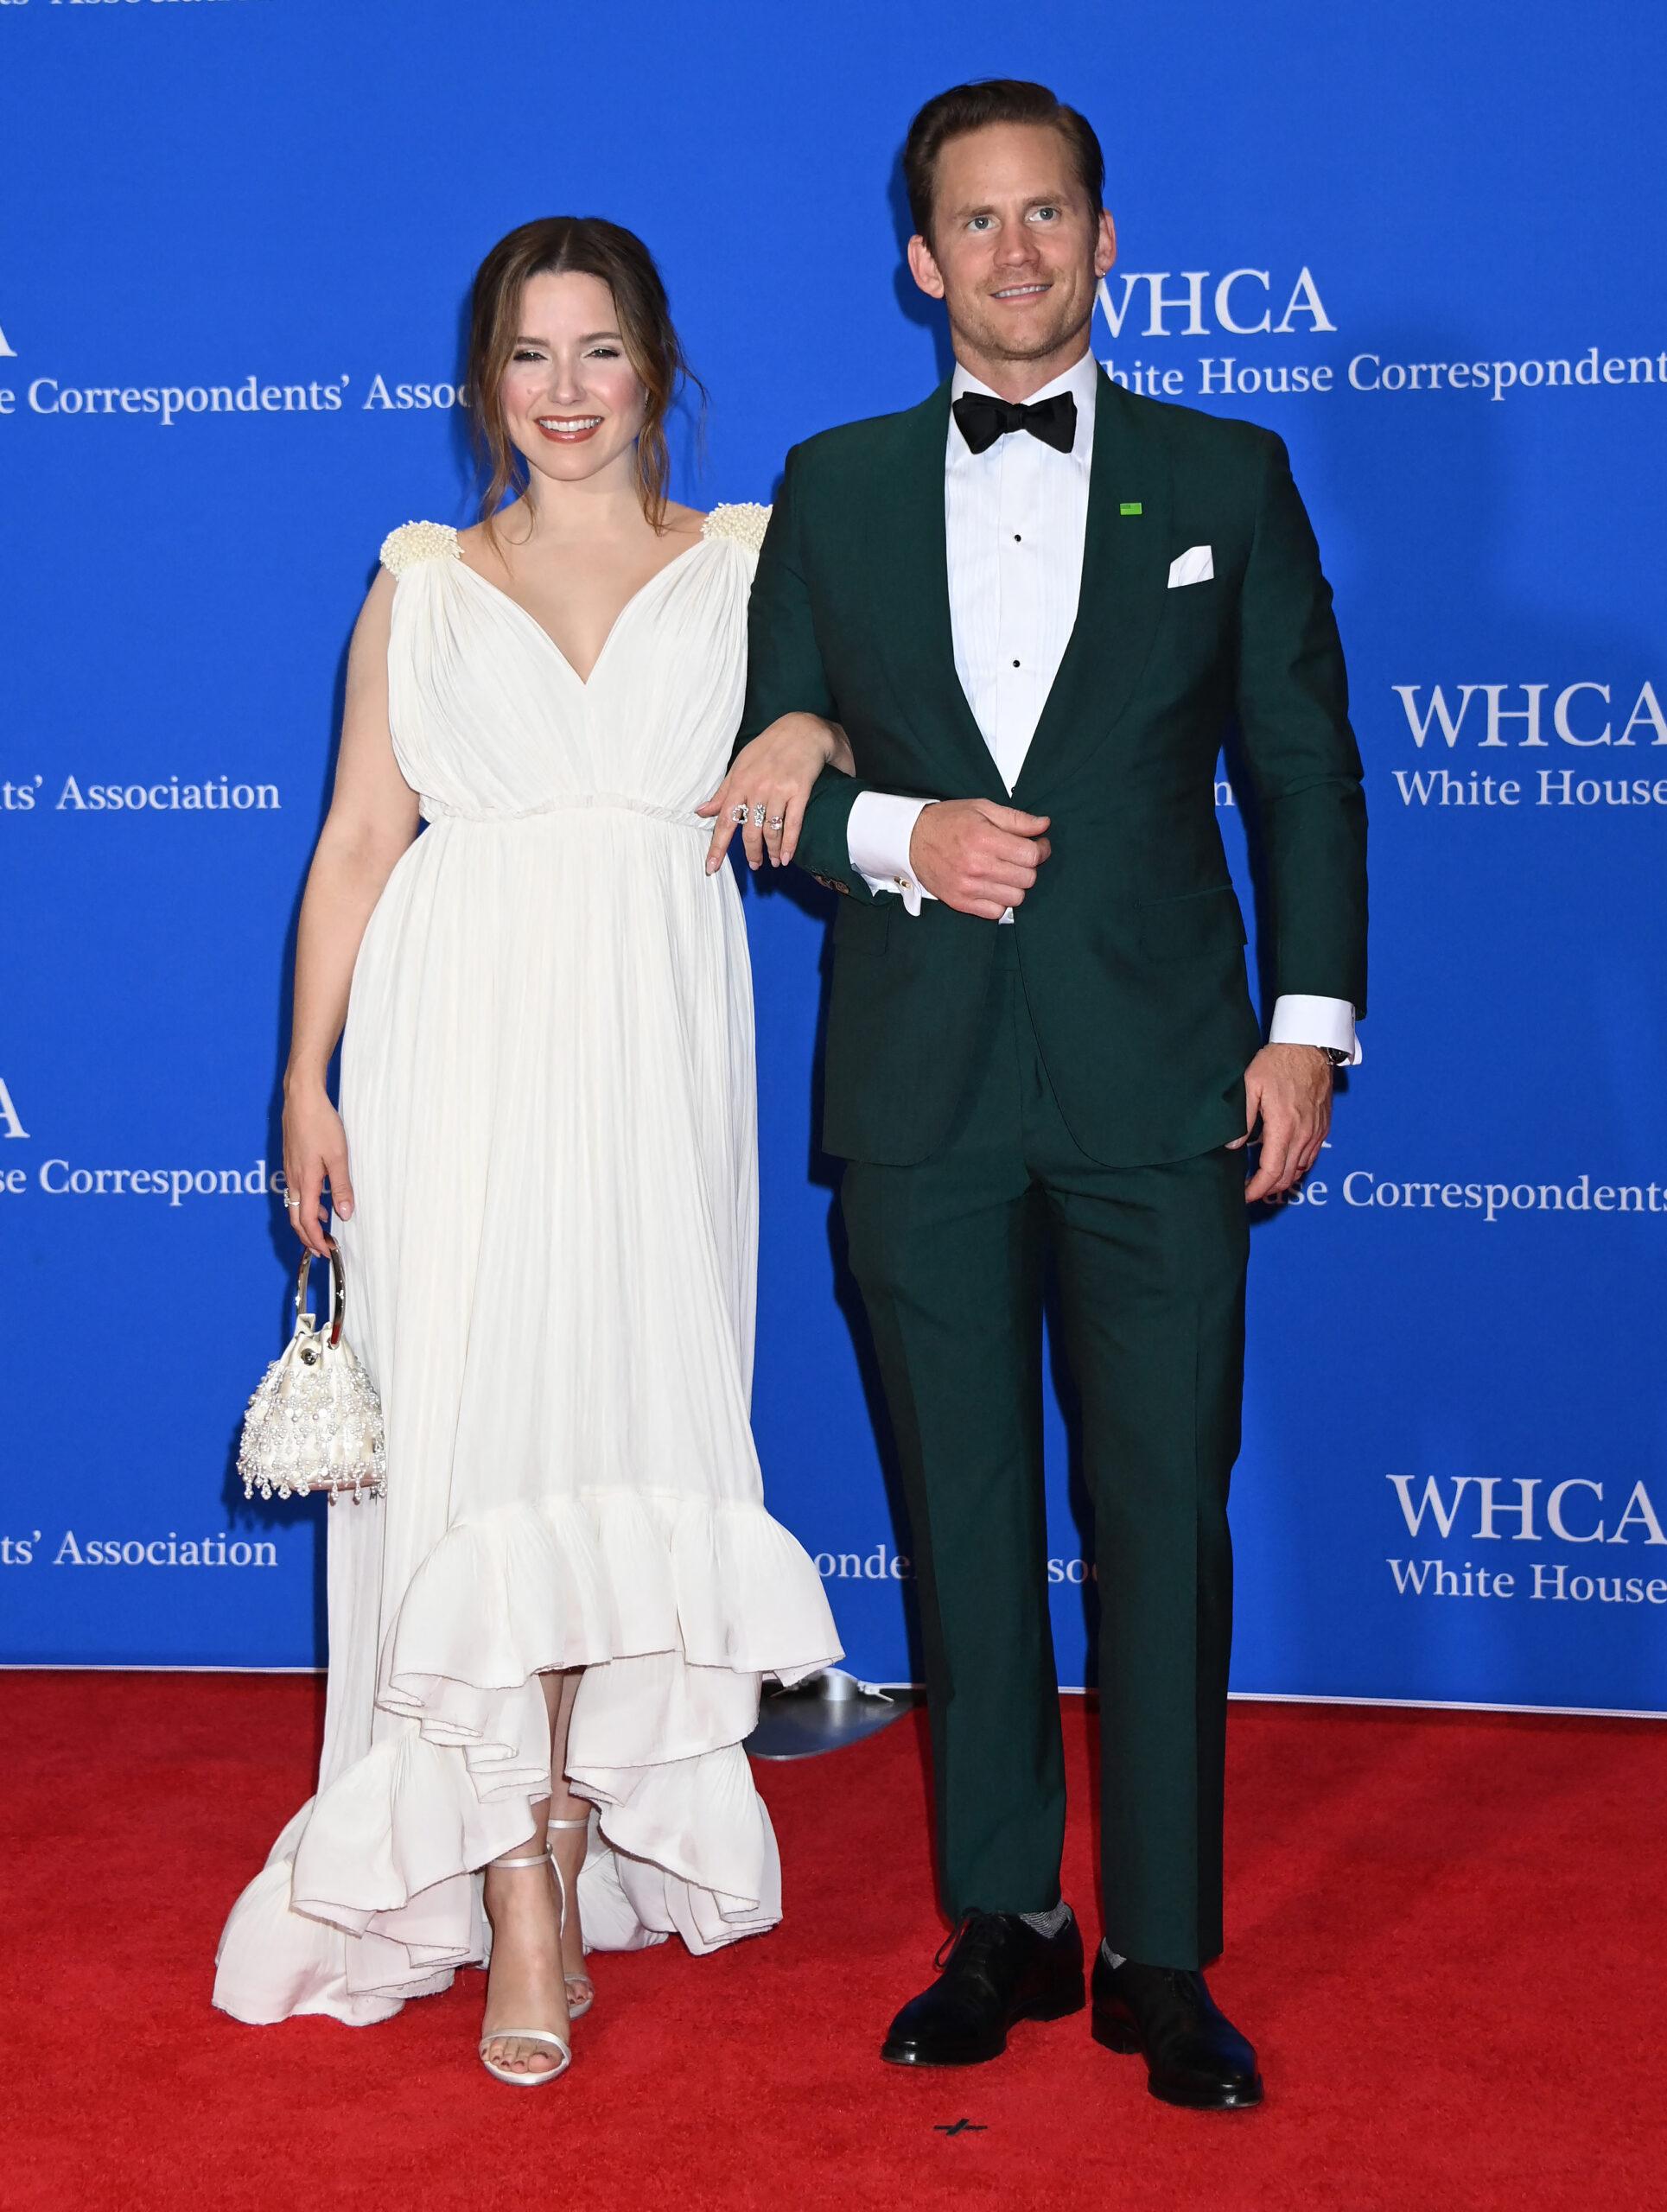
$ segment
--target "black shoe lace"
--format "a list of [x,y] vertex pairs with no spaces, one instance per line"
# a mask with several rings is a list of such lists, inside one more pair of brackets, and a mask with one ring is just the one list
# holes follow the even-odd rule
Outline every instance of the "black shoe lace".
[[956,1927],[940,1947],[934,1959],[934,1970],[941,1972],[951,1956],[964,1948],[970,1951],[992,1949],[1000,1941],[1003,1932],[1000,1916],[976,1909],[970,1909],[963,1914]]

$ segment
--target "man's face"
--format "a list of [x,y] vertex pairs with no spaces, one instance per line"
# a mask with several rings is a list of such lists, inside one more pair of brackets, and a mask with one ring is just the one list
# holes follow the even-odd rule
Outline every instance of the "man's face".
[[996,124],[950,138],[937,156],[932,238],[913,237],[908,249],[911,270],[922,290],[945,302],[958,355],[970,365],[1044,364],[1060,355],[1063,366],[1076,356],[1091,316],[1098,283],[1116,260],[1116,236],[1110,214],[1090,207],[1061,133],[1047,124]]

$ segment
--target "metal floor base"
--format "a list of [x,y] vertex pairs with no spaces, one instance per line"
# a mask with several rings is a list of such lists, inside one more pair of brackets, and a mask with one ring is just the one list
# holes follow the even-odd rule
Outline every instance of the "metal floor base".
[[827,1669],[791,1688],[768,1689],[761,1700],[758,1725],[743,1746],[754,1757],[782,1760],[812,1757],[864,1738],[903,1716],[917,1700],[918,1694],[906,1688],[887,1692],[865,1688],[856,1678],[840,1669]]

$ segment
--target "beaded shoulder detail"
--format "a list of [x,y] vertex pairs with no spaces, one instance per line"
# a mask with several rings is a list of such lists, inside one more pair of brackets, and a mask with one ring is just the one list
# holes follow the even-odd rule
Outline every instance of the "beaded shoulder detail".
[[381,544],[379,562],[397,578],[420,562],[438,558],[461,559],[458,545],[458,531],[453,527],[428,521],[412,520],[391,531]]
[[719,504],[707,515],[701,530],[703,539],[727,539],[741,543],[756,554],[761,547],[772,508],[756,502]]

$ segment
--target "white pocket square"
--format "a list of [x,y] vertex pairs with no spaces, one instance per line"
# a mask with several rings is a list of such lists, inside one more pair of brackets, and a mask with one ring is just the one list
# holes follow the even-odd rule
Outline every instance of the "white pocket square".
[[1213,579],[1212,549],[1208,545],[1199,545],[1188,550],[1173,561],[1168,570],[1168,588],[1174,588]]

